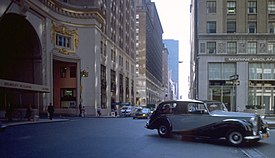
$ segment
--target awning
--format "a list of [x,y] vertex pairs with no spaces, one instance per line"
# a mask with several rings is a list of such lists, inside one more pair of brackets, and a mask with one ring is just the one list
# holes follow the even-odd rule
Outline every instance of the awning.
[[28,83],[22,82],[13,81],[0,79],[0,87],[9,88],[25,90],[33,91],[38,92],[44,93],[48,93],[50,92],[50,88],[47,86],[35,84]]

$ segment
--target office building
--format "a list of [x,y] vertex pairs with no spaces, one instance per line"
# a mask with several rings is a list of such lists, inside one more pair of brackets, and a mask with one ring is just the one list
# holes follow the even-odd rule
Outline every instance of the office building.
[[163,46],[162,37],[163,31],[162,27],[155,4],[149,0],[135,0],[136,6],[136,34],[137,32],[136,39],[136,59],[137,63],[136,68],[136,72],[137,76],[136,77],[137,81],[136,88],[136,92],[137,104],[140,105],[154,104],[160,101],[164,98],[162,91],[162,56]]
[[165,45],[165,47],[169,50],[169,54],[168,59],[169,70],[171,70],[171,78],[174,83],[176,88],[175,87],[176,93],[176,97],[173,99],[179,99],[179,89],[178,91],[179,83],[179,42],[178,40],[170,39],[164,39],[163,41]]
[[85,109],[86,115],[94,116],[99,109],[103,115],[110,115],[113,111],[118,110],[119,103],[124,103],[135,104],[135,68],[136,64],[135,51],[135,24],[135,14],[136,16],[135,4],[133,0],[95,0],[91,1],[81,0],[58,0],[54,1],[48,0],[18,0],[20,1],[0,0],[0,37],[1,35],[0,44],[1,48],[0,59],[0,105],[1,117],[3,117],[5,109],[10,106],[15,110],[25,109],[30,103],[36,112],[45,113],[48,104],[53,103],[56,114],[77,115],[80,113],[79,108],[80,103]]
[[202,99],[219,100],[224,102],[231,111],[243,111],[247,105],[256,106],[256,105],[264,107],[266,114],[274,113],[275,93],[275,40],[274,36],[275,30],[275,0],[264,0],[260,1],[254,0],[192,0],[191,5],[191,13],[192,17],[191,22],[192,35],[191,40],[191,52],[190,97],[197,99]]

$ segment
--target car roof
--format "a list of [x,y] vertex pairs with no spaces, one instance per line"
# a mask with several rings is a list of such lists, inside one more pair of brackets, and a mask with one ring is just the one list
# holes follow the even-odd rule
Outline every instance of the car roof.
[[164,101],[160,103],[165,103],[178,102],[189,102],[200,103],[204,103],[204,102],[200,100],[190,99],[181,99],[177,100],[174,100]]

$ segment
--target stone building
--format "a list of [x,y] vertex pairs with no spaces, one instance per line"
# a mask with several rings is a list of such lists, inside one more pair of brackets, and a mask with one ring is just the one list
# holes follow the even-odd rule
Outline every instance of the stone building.
[[136,98],[137,96],[137,104],[141,105],[154,104],[164,99],[164,95],[162,85],[162,52],[164,48],[162,38],[163,31],[162,27],[155,4],[155,3],[150,0],[135,0],[136,6],[137,7],[136,14],[136,33],[137,31],[136,52],[137,65],[136,69],[137,77],[136,76],[137,82],[136,87],[137,93]]
[[0,25],[0,44],[1,48],[0,59],[0,105],[1,117],[3,117],[5,109],[10,105],[14,110],[25,108],[30,103],[36,111],[46,112],[46,108],[49,103],[53,103],[56,114],[79,115],[79,110],[78,105],[81,104],[85,107],[86,115],[96,115],[96,111],[100,108],[102,115],[110,115],[111,111],[118,109],[117,103],[121,103],[126,102],[133,105],[135,101],[135,67],[136,63],[135,54],[135,13],[136,15],[135,5],[132,0],[95,0],[91,1],[81,0],[59,0],[55,1],[47,0],[18,0],[14,1],[6,0],[0,0],[0,14],[1,18]]
[[247,105],[257,106],[258,105],[264,107],[266,114],[270,113],[274,113],[275,97],[275,35],[275,0],[264,0],[260,1],[252,0],[226,0],[222,1],[218,0],[192,0],[191,5],[192,20],[191,21],[192,35],[191,39],[192,43],[191,52],[190,97],[198,99],[204,99],[219,100],[225,102],[229,109],[233,111],[241,111],[245,109]]

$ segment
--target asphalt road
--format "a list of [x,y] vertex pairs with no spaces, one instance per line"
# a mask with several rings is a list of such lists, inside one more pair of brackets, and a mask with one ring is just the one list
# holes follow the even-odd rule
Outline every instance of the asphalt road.
[[257,157],[274,157],[275,141],[274,137],[260,142],[254,145],[243,148],[238,148],[224,145],[224,142],[193,141],[183,140],[178,135],[168,139],[159,137],[156,130],[149,130],[144,128],[146,120],[134,120],[130,118],[76,118],[63,122],[57,122],[36,124],[24,125],[8,127],[4,132],[0,133],[0,158],[56,158],[106,158],[138,158],[142,157],[159,158],[183,158],[187,157],[206,158],[219,157],[228,158],[237,157],[241,158],[248,157],[243,153]]

